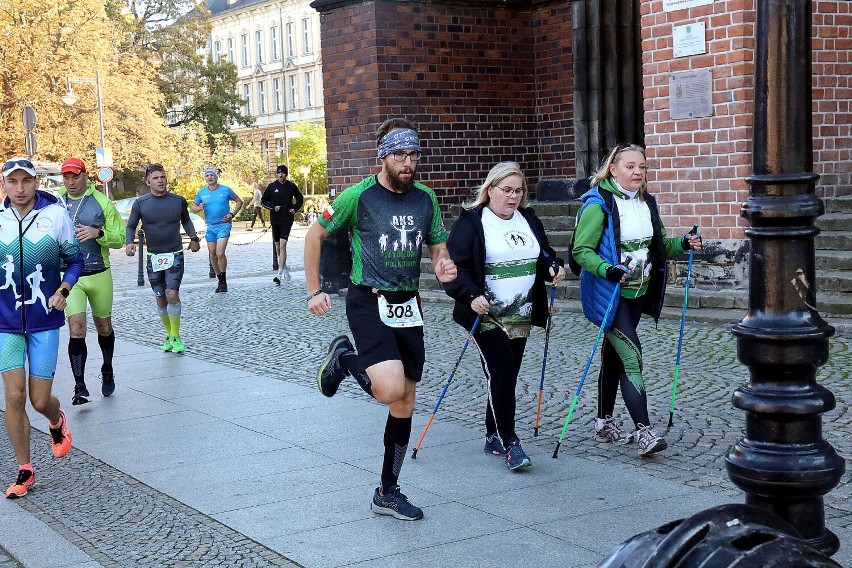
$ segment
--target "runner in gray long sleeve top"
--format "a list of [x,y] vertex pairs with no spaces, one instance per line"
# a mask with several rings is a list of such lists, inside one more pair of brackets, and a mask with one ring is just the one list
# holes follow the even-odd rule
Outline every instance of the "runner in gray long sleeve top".
[[185,349],[180,333],[181,304],[179,294],[179,289],[184,270],[184,254],[180,234],[181,223],[191,238],[189,250],[196,253],[200,248],[199,239],[189,217],[187,202],[183,197],[169,193],[167,176],[162,164],[152,164],[146,167],[146,183],[151,190],[150,194],[138,198],[132,206],[127,228],[126,255],[135,256],[137,246],[133,241],[137,225],[141,219],[149,246],[146,262],[148,279],[156,299],[158,314],[167,334],[162,350],[183,353]]
[[133,203],[127,226],[127,243],[134,243],[137,225],[141,219],[147,243],[149,252],[156,253],[176,252],[182,250],[182,243],[178,224],[182,224],[187,234],[194,239],[198,237],[189,216],[187,201],[183,197],[169,192],[159,197],[151,193],[140,197]]

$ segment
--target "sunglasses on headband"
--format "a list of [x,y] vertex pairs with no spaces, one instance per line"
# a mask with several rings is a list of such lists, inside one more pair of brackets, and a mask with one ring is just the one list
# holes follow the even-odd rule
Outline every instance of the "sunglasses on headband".
[[21,169],[26,169],[35,170],[35,167],[31,161],[26,159],[12,159],[4,163],[2,167],[2,171],[5,172],[18,168]]

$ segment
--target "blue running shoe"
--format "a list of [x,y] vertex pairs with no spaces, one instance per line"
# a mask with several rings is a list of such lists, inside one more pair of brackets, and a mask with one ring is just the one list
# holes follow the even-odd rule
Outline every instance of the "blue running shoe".
[[532,465],[531,461],[522,448],[519,439],[516,437],[511,439],[507,454],[506,455],[506,462],[507,466],[510,470],[515,471],[530,467]]
[[485,453],[490,454],[496,456],[500,456],[505,457],[507,454],[507,450],[504,448],[502,443],[496,433],[489,436],[486,436],[486,440],[484,450]]
[[379,487],[376,488],[371,504],[371,509],[374,513],[384,515],[389,515],[401,520],[419,520],[423,518],[423,511],[419,508],[411,504],[406,496],[400,492],[400,487],[397,485],[382,494]]
[[102,382],[102,394],[104,397],[108,397],[115,391],[115,387],[114,374],[110,372],[102,372],[101,378]]

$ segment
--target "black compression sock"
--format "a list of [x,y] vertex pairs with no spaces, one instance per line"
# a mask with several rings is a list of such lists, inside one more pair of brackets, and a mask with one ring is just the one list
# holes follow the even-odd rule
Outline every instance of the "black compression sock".
[[72,373],[76,383],[84,383],[85,366],[87,357],[87,348],[85,338],[70,338],[68,346],[68,351]]
[[358,369],[358,356],[356,352],[351,351],[340,356],[340,363],[346,373],[353,376],[364,391],[369,395],[374,398],[371,381],[366,372],[360,371]]
[[114,353],[115,335],[113,330],[107,336],[98,335],[98,342],[102,352],[103,358],[103,363],[101,367],[101,371],[102,375],[107,374],[113,374],[113,369],[112,362]]
[[382,494],[398,484],[398,480],[410,437],[412,425],[412,418],[399,418],[392,416],[389,412],[384,435],[384,443],[385,451],[381,476]]

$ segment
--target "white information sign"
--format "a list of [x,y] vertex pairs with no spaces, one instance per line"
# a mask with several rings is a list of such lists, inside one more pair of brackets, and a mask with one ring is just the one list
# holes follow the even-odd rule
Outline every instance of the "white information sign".
[[96,165],[98,168],[113,167],[113,157],[111,148],[102,148],[98,147],[100,148],[96,148]]
[[706,53],[705,24],[703,21],[685,25],[673,27],[673,53],[674,57],[682,57]]
[[663,0],[663,7],[664,13],[687,8],[712,4],[715,0]]

